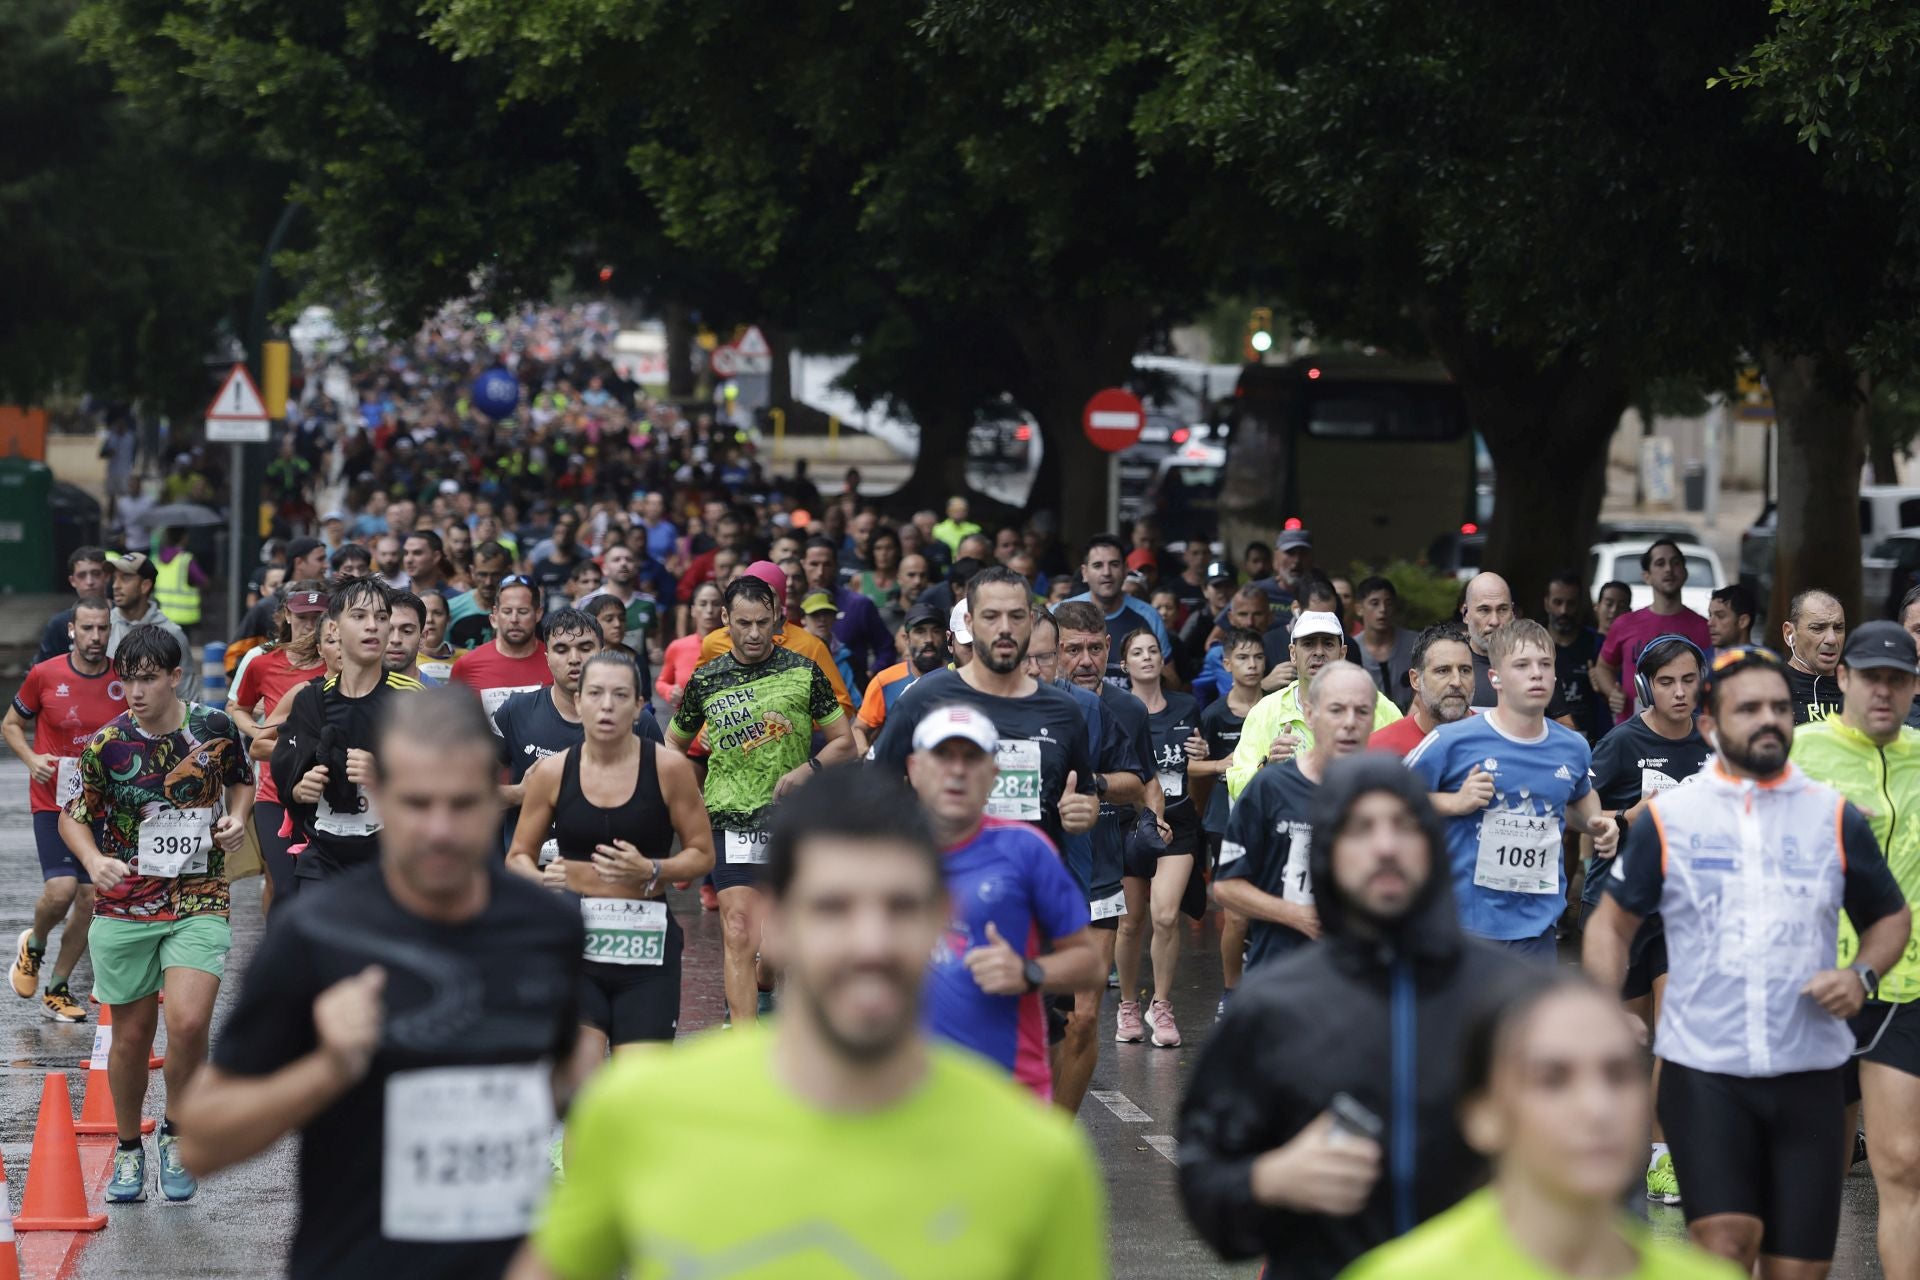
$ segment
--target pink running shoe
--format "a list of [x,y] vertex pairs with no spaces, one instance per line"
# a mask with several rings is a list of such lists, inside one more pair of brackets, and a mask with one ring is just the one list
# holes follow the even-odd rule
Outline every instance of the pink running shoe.
[[1181,1037],[1175,1022],[1170,1001],[1154,1001],[1150,1004],[1147,1020],[1152,1029],[1151,1043],[1157,1047],[1178,1047],[1181,1043]]
[[1120,1001],[1118,1008],[1117,1026],[1115,1040],[1122,1043],[1139,1042],[1145,1039],[1145,1031],[1140,1012],[1140,1007],[1138,1001]]

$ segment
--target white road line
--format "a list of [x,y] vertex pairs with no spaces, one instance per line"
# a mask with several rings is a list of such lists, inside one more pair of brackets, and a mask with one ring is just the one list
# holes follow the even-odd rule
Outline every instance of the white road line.
[[1121,1091],[1090,1091],[1093,1097],[1104,1105],[1120,1120],[1131,1123],[1150,1123],[1152,1117],[1136,1105]]
[[1158,1151],[1171,1162],[1178,1163],[1178,1146],[1177,1139],[1171,1135],[1144,1135],[1144,1141]]

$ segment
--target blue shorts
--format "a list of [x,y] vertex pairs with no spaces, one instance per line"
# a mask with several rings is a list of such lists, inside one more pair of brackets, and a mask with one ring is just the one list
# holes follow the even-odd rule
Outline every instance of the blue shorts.
[[38,856],[44,880],[66,877],[76,878],[81,885],[91,885],[90,877],[75,855],[68,849],[59,833],[60,810],[33,813],[33,826]]
[[1551,927],[1538,937],[1509,940],[1490,940],[1496,945],[1526,960],[1551,965],[1558,963],[1558,950],[1555,930]]

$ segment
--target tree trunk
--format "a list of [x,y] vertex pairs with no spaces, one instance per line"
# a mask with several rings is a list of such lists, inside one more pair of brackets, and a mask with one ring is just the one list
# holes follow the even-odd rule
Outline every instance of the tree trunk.
[[1471,420],[1486,442],[1495,470],[1495,503],[1483,565],[1507,578],[1518,614],[1539,617],[1549,575],[1562,569],[1584,574],[1604,492],[1609,443],[1631,399],[1631,378],[1605,353],[1565,352],[1542,363],[1534,353],[1516,352],[1444,319],[1428,318],[1435,348],[1461,386]]
[[664,324],[666,335],[667,375],[667,395],[670,400],[683,401],[693,397],[696,387],[692,356],[694,333],[688,307],[683,303],[671,301],[666,304]]
[[1862,545],[1856,513],[1865,443],[1865,402],[1842,359],[1786,355],[1771,346],[1764,353],[1765,374],[1775,402],[1779,451],[1776,559],[1769,618],[1785,619],[1787,602],[1797,593],[1816,587],[1836,596],[1854,625],[1861,619]]

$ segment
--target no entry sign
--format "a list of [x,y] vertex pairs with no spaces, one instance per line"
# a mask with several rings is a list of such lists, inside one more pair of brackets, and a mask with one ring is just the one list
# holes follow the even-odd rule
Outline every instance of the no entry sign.
[[1089,440],[1101,449],[1110,452],[1123,451],[1138,441],[1144,424],[1144,408],[1139,398],[1123,388],[1108,388],[1097,393],[1089,400],[1083,414],[1083,428]]

